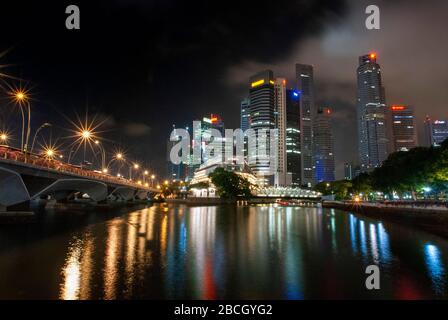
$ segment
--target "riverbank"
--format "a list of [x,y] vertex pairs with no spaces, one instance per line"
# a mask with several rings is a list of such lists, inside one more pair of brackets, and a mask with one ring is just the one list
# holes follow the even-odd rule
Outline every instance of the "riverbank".
[[439,206],[418,206],[410,204],[408,205],[399,205],[375,203],[360,203],[352,202],[330,201],[324,201],[321,207],[339,209],[345,211],[358,213],[372,218],[390,221],[411,226],[436,234],[445,238],[448,238],[448,208]]
[[[171,199],[169,198],[165,199],[166,203],[173,204],[182,204],[194,206],[201,206],[224,205],[249,205],[268,204],[272,204],[277,203],[278,197],[255,197],[247,199],[224,199],[217,197],[212,198],[212,197],[207,198],[205,197],[189,197],[185,199]],[[316,201],[306,200],[301,200],[297,202],[297,205],[309,206],[310,205],[315,205],[318,203]]]

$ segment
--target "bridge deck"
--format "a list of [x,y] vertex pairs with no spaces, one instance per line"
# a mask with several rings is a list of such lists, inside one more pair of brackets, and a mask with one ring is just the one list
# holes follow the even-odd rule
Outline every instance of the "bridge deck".
[[11,147],[0,146],[0,164],[6,164],[10,166],[15,166],[42,171],[55,174],[98,181],[119,186],[126,186],[138,189],[150,191],[156,191],[156,189],[130,181],[124,178],[115,177],[107,174],[81,168],[77,166],[65,163],[55,159],[50,159],[34,154],[25,154],[19,150],[10,148]]

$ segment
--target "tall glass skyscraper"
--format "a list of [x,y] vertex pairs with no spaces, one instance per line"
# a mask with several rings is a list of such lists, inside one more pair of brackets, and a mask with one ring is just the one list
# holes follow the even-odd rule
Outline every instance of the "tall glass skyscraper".
[[425,120],[425,128],[426,144],[429,146],[434,146],[436,147],[441,145],[448,137],[448,120],[432,120],[427,116]]
[[334,181],[335,179],[334,143],[333,139],[331,119],[332,111],[329,107],[319,108],[314,121],[314,150],[316,183],[319,183],[325,181]]
[[249,99],[244,99],[243,101],[242,99],[240,106],[241,110],[240,121],[240,128],[244,131],[245,131],[250,128],[250,114],[249,105],[250,107]]
[[[263,177],[265,185],[271,183],[268,176],[272,176],[273,172],[271,172],[269,155],[270,145],[269,143],[270,139],[269,130],[275,128],[275,102],[274,83],[273,72],[270,70],[266,70],[256,74],[250,78],[249,86],[250,106],[250,127],[256,131],[257,131],[257,139],[256,148],[249,148],[248,161],[250,167],[255,174],[260,177]],[[257,158],[257,150],[265,150],[266,158],[263,159]],[[263,129],[267,130],[266,134],[262,134],[258,131],[259,130]],[[259,155],[263,153],[261,151]]]
[[301,167],[301,144],[300,125],[301,121],[300,110],[300,95],[297,90],[287,89],[286,92],[286,148],[287,170],[288,176],[291,176],[291,185],[299,188],[302,184],[301,179],[302,172]]
[[359,57],[359,66],[357,70],[357,105],[358,139],[358,147],[361,170],[363,172],[370,170],[381,165],[388,155],[388,146],[385,92],[382,83],[381,71],[380,66],[377,62],[377,58],[376,54],[373,53]]
[[297,88],[299,91],[301,96],[300,100],[301,108],[301,167],[302,172],[301,175],[301,179],[302,185],[310,187],[314,184],[314,172],[313,147],[313,120],[315,116],[314,93],[314,84],[313,67],[310,65],[296,64],[296,72]]
[[403,151],[407,151],[413,148],[417,147],[417,138],[416,123],[415,119],[414,110],[411,106],[398,105],[394,105],[389,107],[390,119],[390,125],[392,129],[392,142],[393,152]]
[[274,95],[275,109],[274,113],[275,117],[275,126],[278,130],[278,138],[277,142],[278,148],[278,154],[276,164],[277,167],[274,179],[274,185],[281,186],[285,186],[290,185],[290,181],[287,180],[286,147],[286,79],[282,78],[276,78],[274,81]]

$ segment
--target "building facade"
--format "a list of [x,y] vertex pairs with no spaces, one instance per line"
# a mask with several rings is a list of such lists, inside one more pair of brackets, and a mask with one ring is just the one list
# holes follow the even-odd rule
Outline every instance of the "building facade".
[[325,181],[334,181],[335,179],[334,143],[333,139],[331,119],[332,111],[330,107],[318,108],[314,121],[314,126],[313,130],[314,134],[314,143],[315,175],[315,179],[317,183]]
[[301,133],[301,184],[310,188],[314,183],[314,171],[313,146],[313,122],[316,112],[314,102],[314,76],[313,67],[310,65],[296,64],[296,72],[297,88],[300,94],[301,114],[301,123],[300,127]]
[[[272,70],[265,70],[250,77],[249,87],[250,111],[250,128],[256,132],[256,140],[253,136],[251,141],[256,141],[255,149],[249,146],[248,163],[255,175],[259,176],[263,184],[268,184],[273,183],[273,173],[270,167],[270,159],[269,155],[270,145],[270,135],[269,130],[275,128],[275,104],[274,79]],[[264,134],[258,130],[266,130]]]
[[381,165],[383,161],[387,159],[388,155],[387,119],[386,115],[385,92],[383,85],[380,66],[377,62],[377,58],[376,54],[373,53],[359,57],[359,66],[357,70],[357,112],[358,134],[358,145],[359,159],[362,172],[370,170]]
[[403,151],[407,151],[418,146],[417,139],[416,121],[413,107],[409,106],[399,105],[393,105],[389,107],[390,120],[389,124],[391,127],[391,135],[392,151],[395,152]]
[[432,120],[427,116],[425,120],[425,139],[426,145],[430,146],[434,146],[436,147],[441,145],[448,137],[448,120]]
[[278,129],[277,143],[277,147],[278,155],[276,161],[276,172],[274,178],[274,185],[279,186],[286,186],[291,184],[291,180],[287,178],[286,145],[286,79],[282,78],[276,78],[274,81],[274,97],[275,109],[274,113],[275,119],[275,128]]
[[241,101],[240,108],[240,128],[244,131],[245,131],[250,128],[250,111],[249,107],[250,107],[249,99],[245,99]]
[[344,179],[347,180],[352,180],[354,178],[353,165],[350,163],[344,163]]
[[287,172],[290,177],[292,186],[299,187],[302,185],[301,178],[302,174],[301,165],[301,142],[300,127],[301,119],[300,110],[301,112],[300,103],[300,95],[297,90],[287,89],[286,92],[286,146]]

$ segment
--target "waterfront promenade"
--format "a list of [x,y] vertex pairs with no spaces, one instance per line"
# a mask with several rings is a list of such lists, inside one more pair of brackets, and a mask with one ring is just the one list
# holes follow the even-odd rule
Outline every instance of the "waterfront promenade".
[[448,203],[437,201],[395,201],[373,202],[337,201],[323,201],[322,206],[326,208],[330,208],[339,209],[350,212],[354,212],[378,219],[392,221],[412,226],[448,238]]

